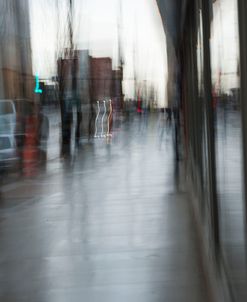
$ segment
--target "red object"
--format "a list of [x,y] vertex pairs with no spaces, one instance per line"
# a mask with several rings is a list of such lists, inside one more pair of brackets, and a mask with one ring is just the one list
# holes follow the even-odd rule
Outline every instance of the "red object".
[[137,107],[137,111],[138,113],[142,113],[143,112],[141,102],[140,94],[139,93],[139,89],[138,92],[138,98]]
[[24,146],[23,155],[23,172],[25,176],[33,176],[36,172],[36,166],[38,158],[38,148],[37,144],[38,136],[38,129],[37,118],[34,116],[32,116],[27,118],[26,123],[26,129]]

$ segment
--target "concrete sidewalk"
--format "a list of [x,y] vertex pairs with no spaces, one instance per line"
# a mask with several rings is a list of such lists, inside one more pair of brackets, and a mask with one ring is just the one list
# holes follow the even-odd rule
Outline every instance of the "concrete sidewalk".
[[0,208],[0,300],[6,302],[14,301],[57,302],[95,302],[120,302],[124,301],[159,302],[163,301],[200,302],[209,301],[199,258],[194,227],[186,192],[178,190],[174,170],[172,140],[168,131],[161,136],[156,117],[151,116],[145,125],[139,116],[133,122],[114,134],[111,143],[99,139],[90,144],[84,144],[71,159],[51,161],[47,163],[47,167],[32,179],[23,179],[16,183],[3,187]]

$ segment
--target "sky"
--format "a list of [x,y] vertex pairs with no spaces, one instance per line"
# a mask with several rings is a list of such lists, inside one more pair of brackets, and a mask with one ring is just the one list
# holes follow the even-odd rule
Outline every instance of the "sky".
[[[154,0],[73,0],[73,24],[74,42],[77,49],[89,49],[91,55],[97,57],[108,56],[113,58],[113,68],[117,68],[118,64],[119,48],[119,43],[122,47],[122,53],[124,61],[124,81],[123,86],[126,97],[133,97],[135,93],[134,88],[134,77],[136,77],[140,86],[145,83],[152,85],[157,93],[158,102],[159,106],[165,106],[167,101],[166,94],[167,67],[166,39],[156,1]],[[30,17],[32,44],[33,66],[33,72],[43,78],[48,78],[56,74],[56,59],[63,48],[68,47],[67,12],[67,6],[68,0],[29,0],[30,4]]]

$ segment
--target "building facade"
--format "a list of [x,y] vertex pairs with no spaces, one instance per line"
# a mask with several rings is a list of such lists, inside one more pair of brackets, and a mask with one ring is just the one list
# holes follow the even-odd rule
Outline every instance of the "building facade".
[[24,98],[33,99],[34,97],[33,91],[35,84],[34,78],[32,74],[31,42],[30,31],[29,4],[28,0],[18,1],[20,0],[0,0],[0,9],[2,17],[2,21],[0,33],[0,99],[6,98]]

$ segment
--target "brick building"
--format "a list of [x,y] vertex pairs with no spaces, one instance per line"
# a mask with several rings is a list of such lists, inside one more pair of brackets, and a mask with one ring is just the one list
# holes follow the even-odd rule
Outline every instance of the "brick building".
[[32,74],[31,42],[30,33],[29,6],[28,0],[8,0],[8,6],[5,5],[4,1],[0,1],[0,9],[2,16],[0,38],[0,99],[7,98],[24,98],[33,99],[34,95],[33,91],[35,84],[34,78]]
[[108,57],[102,58],[96,58],[90,57],[90,72],[91,88],[91,92],[92,102],[95,103],[98,101],[102,100],[109,99],[112,97],[112,86],[113,82],[112,75],[112,59]]

